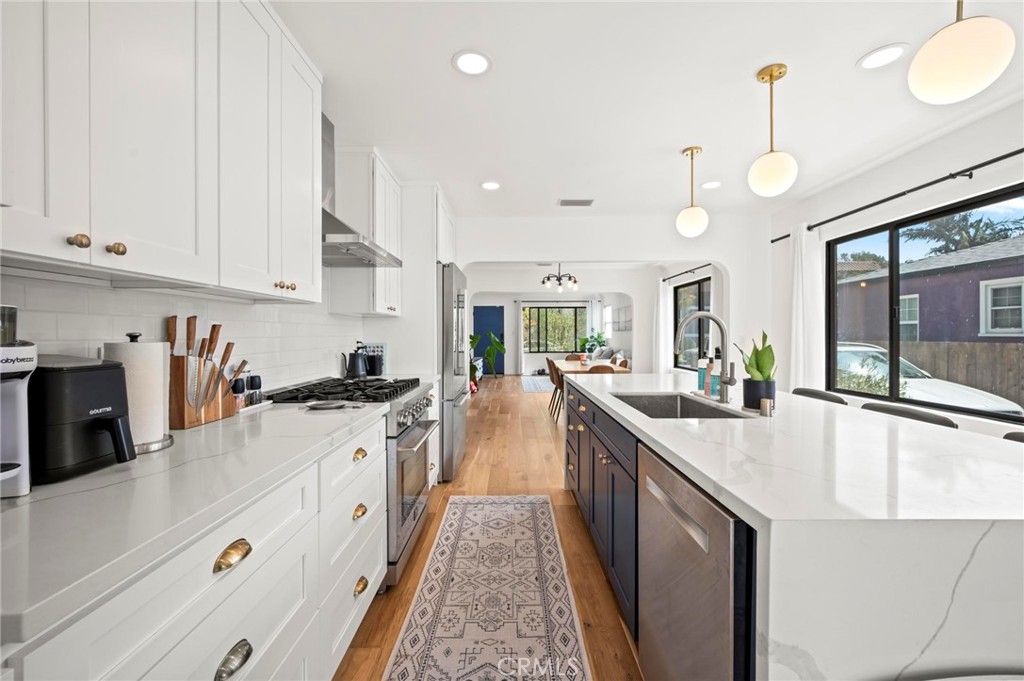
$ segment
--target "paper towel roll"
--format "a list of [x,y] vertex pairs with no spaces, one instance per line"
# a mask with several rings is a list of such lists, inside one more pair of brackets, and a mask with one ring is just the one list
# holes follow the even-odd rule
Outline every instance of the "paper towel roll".
[[169,431],[169,363],[170,348],[168,342],[109,342],[104,344],[104,358],[122,362],[125,368],[130,428],[136,446],[161,441]]

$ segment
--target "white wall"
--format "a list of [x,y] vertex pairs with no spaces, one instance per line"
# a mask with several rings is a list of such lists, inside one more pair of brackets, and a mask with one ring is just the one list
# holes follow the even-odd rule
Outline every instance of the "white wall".
[[231,367],[243,359],[248,360],[252,373],[263,377],[265,390],[323,377],[340,375],[339,352],[349,351],[363,334],[362,319],[328,314],[328,289],[321,304],[249,304],[162,293],[112,289],[105,287],[4,275],[0,280],[0,302],[18,307],[18,333],[21,339],[36,342],[40,352],[96,357],[104,342],[126,340],[124,334],[130,331],[141,331],[144,340],[165,340],[165,318],[173,314],[179,317],[178,350],[185,352],[184,320],[189,315],[198,315],[198,335],[206,335],[211,323],[221,323],[220,348],[230,341],[235,342]]
[[[722,299],[717,304],[734,337],[741,339],[759,335],[762,328],[773,334],[770,299],[769,222],[767,214],[713,212],[707,233],[693,240],[680,237],[674,227],[674,215],[650,216],[541,218],[460,218],[456,238],[459,261],[468,274],[472,269],[469,263],[499,262],[510,263],[535,262],[650,262],[645,275],[617,273],[613,266],[603,273],[599,289],[584,289],[588,282],[581,277],[581,293],[615,290],[629,294],[634,300],[633,350],[637,372],[667,371],[671,354],[669,348],[674,331],[671,327],[670,285],[659,282],[666,273],[662,263],[686,262],[693,266],[709,262],[719,265],[722,275]],[[509,289],[495,289],[486,278],[476,281],[470,276],[470,288],[475,291],[528,290],[538,286],[539,277],[531,277],[521,286]]]
[[[794,227],[822,220],[1024,146],[1024,104],[1017,103],[918,147],[853,177],[823,189],[807,199],[787,207],[771,216],[771,233],[773,237],[791,233]],[[825,369],[824,262],[826,241],[961,200],[1024,180],[1024,157],[1017,157],[975,172],[973,179],[951,180],[820,228],[809,234],[802,253],[803,261],[812,275],[808,285],[817,287],[820,297],[807,311],[808,319],[800,335],[804,347],[805,387],[825,388]],[[790,238],[771,245],[771,329],[779,365],[778,379],[782,390],[789,390],[792,359],[786,349],[793,347],[792,322],[794,239]]]

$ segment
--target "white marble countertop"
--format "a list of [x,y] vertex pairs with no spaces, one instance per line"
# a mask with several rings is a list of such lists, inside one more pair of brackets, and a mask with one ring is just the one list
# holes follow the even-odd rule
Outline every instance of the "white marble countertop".
[[[612,396],[613,392],[688,392],[696,387],[696,374],[571,375],[566,378],[676,468],[741,516],[753,514],[762,521],[867,519],[874,520],[1024,520],[1024,445],[986,435],[950,429],[779,392],[775,416],[744,419],[653,419]],[[731,408],[738,409],[742,401],[742,385],[732,387]]]
[[2,637],[5,644],[27,640],[101,596],[126,579],[143,570],[239,508],[294,475],[388,411],[388,404],[369,404],[357,411],[311,411],[296,405],[281,405],[185,431],[174,431],[175,445],[163,451],[142,455],[128,464],[116,465],[66,482],[36,487],[28,496],[3,501],[0,507],[0,557],[2,600]]

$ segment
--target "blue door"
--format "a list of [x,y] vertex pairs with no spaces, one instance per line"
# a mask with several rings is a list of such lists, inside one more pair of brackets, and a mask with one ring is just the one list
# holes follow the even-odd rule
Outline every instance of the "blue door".
[[[504,345],[505,340],[504,327],[504,306],[473,306],[473,312],[474,320],[473,333],[481,337],[474,351],[474,357],[483,357],[485,349],[490,345],[488,332],[492,332]],[[498,353],[495,363],[495,373],[504,375],[504,354]],[[485,362],[484,369],[485,373],[489,371]]]

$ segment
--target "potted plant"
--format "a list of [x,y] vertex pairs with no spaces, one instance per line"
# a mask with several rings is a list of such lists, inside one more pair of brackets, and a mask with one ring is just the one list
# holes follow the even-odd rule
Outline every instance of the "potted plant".
[[603,332],[594,330],[592,327],[590,336],[578,338],[579,350],[586,353],[591,354],[599,348],[606,346],[607,340]]
[[[498,353],[505,354],[506,349],[503,343],[497,338],[493,332],[488,332],[487,335],[490,341],[490,345],[485,348],[483,358],[491,375],[495,375],[495,366]],[[480,334],[474,334],[470,336],[469,343],[471,351],[475,353],[475,348],[482,338]],[[472,361],[470,365],[471,377],[471,382],[476,382],[476,368]]]
[[762,343],[760,349],[754,339],[752,351],[749,355],[743,352],[742,348],[736,345],[743,358],[744,367],[750,378],[743,379],[743,407],[750,409],[759,409],[761,399],[770,399],[774,402],[776,394],[776,383],[774,379],[776,368],[774,352],[768,341],[766,332],[762,331]]

